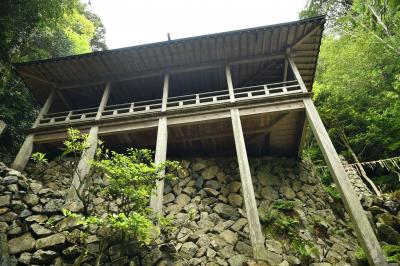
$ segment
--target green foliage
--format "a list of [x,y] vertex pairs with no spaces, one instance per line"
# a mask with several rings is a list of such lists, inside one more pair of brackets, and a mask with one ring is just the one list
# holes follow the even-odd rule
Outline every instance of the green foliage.
[[31,155],[31,158],[35,164],[40,164],[44,165],[48,163],[48,161],[45,154],[44,153],[36,152]]
[[341,197],[340,192],[339,192],[334,184],[330,184],[332,185],[324,186],[324,189],[328,194],[329,195],[335,200],[337,201],[341,201]]
[[277,210],[284,211],[291,211],[296,206],[296,202],[294,201],[279,199],[275,201],[274,201],[272,205],[272,208]]
[[129,148],[126,154],[120,154],[114,151],[101,153],[97,152],[97,159],[92,161],[93,166],[106,174],[109,180],[109,185],[104,189],[103,193],[112,200],[121,199],[123,207],[122,208],[126,214],[133,210],[141,213],[145,212],[149,204],[149,198],[153,190],[156,186],[156,182],[162,178],[171,179],[175,178],[172,174],[161,175],[161,172],[167,167],[178,168],[177,162],[166,161],[166,162],[156,165],[152,162],[152,151],[145,149],[140,150]]
[[400,261],[400,246],[395,245],[391,245],[387,244],[388,245],[383,245],[382,248],[384,252],[389,263],[399,263]]
[[[155,165],[153,161],[153,154],[150,150],[142,149],[141,150],[130,148],[124,155],[104,148],[102,142],[98,143],[95,158],[90,162],[95,172],[100,172],[108,179],[108,185],[97,188],[91,187],[85,191],[81,191],[80,188],[76,188],[76,193],[81,200],[90,201],[91,197],[85,197],[83,196],[101,190],[99,194],[109,202],[119,202],[117,209],[101,215],[94,210],[81,213],[74,213],[68,210],[64,209],[63,214],[70,217],[78,218],[81,226],[86,230],[92,225],[108,229],[106,236],[103,236],[103,242],[107,242],[116,237],[120,237],[120,242],[126,242],[135,243],[136,248],[140,248],[143,244],[147,245],[159,238],[161,233],[167,235],[171,233],[175,228],[171,219],[155,216],[149,207],[150,199],[152,193],[156,187],[157,181],[164,179],[171,180],[177,178],[171,174],[163,174],[165,167],[174,170],[180,169],[178,163],[174,161],[167,161],[161,164]],[[82,133],[78,130],[71,128],[68,131],[68,137],[64,142],[65,147],[64,152],[61,156],[72,155],[76,157],[80,156],[88,147],[88,135]],[[81,242],[85,244],[85,238],[81,236]],[[90,202],[85,202],[85,206],[90,205]],[[91,179],[86,177],[85,180]]]
[[298,255],[304,263],[309,263],[311,256],[318,254],[318,251],[313,243],[301,237],[299,233],[301,224],[297,215],[293,210],[295,206],[295,202],[286,200],[278,199],[272,204],[261,220],[264,226],[264,233],[269,236],[276,238],[284,238],[289,240],[291,251]]
[[[328,1],[310,0],[301,14],[302,18],[318,14],[328,14],[328,28],[322,42],[316,76],[313,88],[315,101],[320,114],[339,153],[343,155],[351,162],[355,162],[356,158],[360,161],[367,161],[398,156],[400,149],[400,140],[397,135],[400,130],[400,89],[399,85],[400,63],[400,1],[378,1],[366,0],[344,1],[332,0]],[[316,163],[322,160],[322,155],[313,140],[309,137],[308,144],[308,153]],[[373,180],[380,184],[380,176],[391,175],[396,181],[395,174],[375,170],[368,173],[376,176]],[[385,188],[389,190],[397,188],[391,185]]]
[[72,128],[68,128],[67,133],[67,139],[63,142],[64,146],[62,156],[64,156],[72,154],[76,157],[80,156],[83,152],[85,150],[89,147],[89,135],[87,134],[82,134],[79,130]]
[[0,145],[7,148],[11,153],[15,153],[24,139],[25,132],[32,124],[38,113],[38,107],[35,100],[14,71],[12,64],[17,62],[50,58],[88,52],[92,50],[102,50],[107,48],[104,42],[105,30],[99,18],[90,11],[89,7],[78,0],[39,0],[11,1],[0,1],[0,118],[8,124],[6,132],[1,136]]

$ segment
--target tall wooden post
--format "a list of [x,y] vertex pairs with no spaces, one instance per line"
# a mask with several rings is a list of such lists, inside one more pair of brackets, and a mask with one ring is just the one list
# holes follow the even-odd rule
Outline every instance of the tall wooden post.
[[[33,150],[34,134],[29,134],[26,138],[11,166],[14,169],[21,171],[23,170],[28,162]],[[40,121],[50,108],[53,101],[56,88],[53,88],[48,97],[46,101],[40,111],[38,116],[35,121],[32,127],[32,128],[36,128],[39,125]]]
[[[98,134],[99,126],[92,126],[88,134],[88,147],[82,154],[76,170],[73,177],[71,188],[80,192],[82,192],[85,184],[84,180],[90,170],[90,162],[94,157],[96,151],[98,138]],[[110,94],[111,84],[107,83],[106,87],[105,87],[101,101],[98,108],[95,120],[100,120],[102,112],[107,103]]]
[[[317,111],[311,98],[305,98],[303,101],[306,111],[307,118],[316,139],[336,185],[341,194],[342,200],[347,211],[352,221],[358,240],[364,251],[367,257],[369,264],[378,266],[387,265],[387,262],[378,241],[362,207],[348,179],[344,168],[332,143],[329,136]],[[307,89],[295,64],[292,58],[288,58],[289,62],[292,68],[294,74],[303,92],[307,92]]]
[[[160,164],[166,160],[168,138],[167,119],[166,115],[159,118],[157,134],[156,146],[155,157],[155,165]],[[162,213],[163,198],[164,190],[164,180],[159,180],[156,185],[156,189],[153,192],[151,196],[150,206],[154,212],[161,215]],[[164,78],[163,91],[162,104],[161,111],[165,112],[167,108],[168,93],[169,87],[169,76],[167,73]],[[159,174],[164,175],[165,173],[165,169]]]
[[303,100],[306,110],[307,117],[312,130],[322,152],[331,174],[339,191],[340,191],[345,208],[351,219],[359,242],[363,249],[370,265],[382,266],[387,265],[386,260],[378,241],[362,207],[350,183],[347,178],[347,175],[325,128],[311,99],[308,98]]
[[[247,216],[249,228],[250,238],[252,245],[254,259],[265,259],[264,237],[261,228],[254,191],[252,180],[243,133],[238,107],[235,107],[230,110],[234,138],[240,174],[244,200]],[[226,68],[226,74],[228,87],[231,97],[231,101],[235,102],[233,88],[233,84],[229,67],[228,65]]]

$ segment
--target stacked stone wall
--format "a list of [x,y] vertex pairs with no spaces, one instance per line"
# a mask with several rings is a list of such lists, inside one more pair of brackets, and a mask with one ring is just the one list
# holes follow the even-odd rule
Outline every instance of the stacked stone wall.
[[[165,185],[164,206],[164,215],[175,219],[176,229],[171,237],[173,245],[153,247],[139,261],[134,251],[122,261],[114,262],[121,254],[121,246],[112,242],[103,249],[100,265],[231,265],[235,266],[246,265],[362,265],[356,258],[355,253],[358,248],[356,237],[351,228],[351,224],[339,200],[332,197],[325,190],[318,179],[306,165],[284,158],[250,158],[250,164],[258,210],[265,238],[266,261],[253,261],[251,244],[238,167],[236,160],[229,158],[196,158],[182,161],[182,169],[177,174],[180,178]],[[66,191],[71,181],[71,169],[77,162],[67,161],[62,163],[51,162],[48,169],[44,171],[28,167],[29,174],[24,175],[0,163],[0,265],[72,265],[76,259],[83,251],[77,243],[82,229],[76,218],[62,216],[61,210],[65,204]],[[399,197],[392,195],[392,197],[380,199],[364,196],[362,203],[374,228],[383,244],[400,245]],[[80,265],[95,265],[100,246],[101,232],[94,226],[87,237],[87,254]],[[108,202],[97,193],[90,208],[100,214],[117,208],[119,202]],[[279,227],[290,222],[294,231],[279,232]],[[107,186],[107,180],[99,175],[95,181]],[[309,250],[302,250],[305,246],[299,245],[298,240],[303,243],[310,243]],[[284,216],[272,216],[283,212]]]

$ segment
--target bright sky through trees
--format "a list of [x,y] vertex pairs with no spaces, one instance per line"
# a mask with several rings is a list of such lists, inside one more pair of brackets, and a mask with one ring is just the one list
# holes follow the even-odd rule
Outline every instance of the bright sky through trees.
[[199,1],[189,0],[144,0],[140,1],[126,0],[91,0],[92,11],[99,15],[106,29],[106,41],[109,49],[167,40],[167,33],[171,34],[172,39],[226,31],[260,26],[296,20],[300,11],[306,4],[306,0],[249,0],[245,1],[235,0],[203,0]]

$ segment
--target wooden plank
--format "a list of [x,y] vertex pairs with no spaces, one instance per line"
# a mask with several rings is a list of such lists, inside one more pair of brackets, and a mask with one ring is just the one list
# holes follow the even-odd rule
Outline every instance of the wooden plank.
[[252,245],[254,258],[259,259],[265,258],[264,238],[262,232],[258,214],[257,206],[255,198],[250,169],[244,139],[243,133],[241,125],[240,116],[238,108],[232,108],[230,112],[231,112],[231,116],[233,132],[240,174],[242,186],[243,195],[248,222],[249,228],[250,238]]
[[372,228],[362,207],[347,177],[347,175],[334,147],[313,103],[311,99],[308,98],[303,100],[306,110],[307,117],[312,130],[322,152],[328,167],[338,189],[340,191],[345,208],[350,217],[359,242],[366,255],[370,265],[387,265],[386,260],[381,248]]

